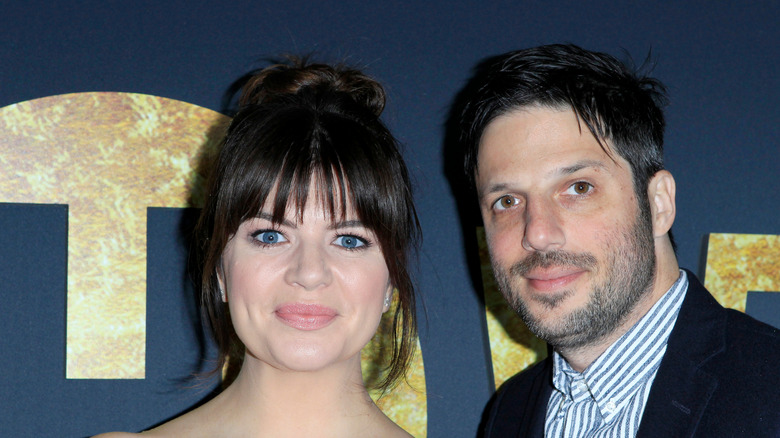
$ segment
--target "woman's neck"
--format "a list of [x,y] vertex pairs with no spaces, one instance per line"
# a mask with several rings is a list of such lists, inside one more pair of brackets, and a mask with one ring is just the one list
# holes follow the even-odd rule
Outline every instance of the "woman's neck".
[[383,414],[370,398],[363,384],[359,356],[352,363],[342,363],[314,372],[295,372],[276,368],[247,356],[236,380],[217,397],[196,409],[148,432],[149,437],[175,437],[186,436],[191,438],[232,437],[268,437],[281,438],[306,436],[319,438],[372,437],[396,437],[409,438],[410,436]]
[[226,390],[215,399],[215,409],[231,419],[221,424],[231,424],[241,428],[245,431],[261,431],[263,436],[290,437],[310,436],[327,437],[359,436],[365,433],[365,427],[377,421],[386,419],[370,398],[363,384],[359,361],[334,365],[328,368],[311,372],[280,370],[253,358],[247,357],[237,378]]

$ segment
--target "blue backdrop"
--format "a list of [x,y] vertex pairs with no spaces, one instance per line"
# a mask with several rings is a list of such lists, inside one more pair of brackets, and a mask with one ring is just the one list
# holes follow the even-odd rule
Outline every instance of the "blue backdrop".
[[[466,249],[474,239],[462,231],[454,194],[445,178],[443,155],[447,109],[479,60],[504,51],[546,43],[569,42],[622,57],[627,53],[640,64],[649,53],[658,61],[653,74],[668,85],[671,97],[666,144],[666,163],[678,182],[678,215],[674,226],[681,264],[703,275],[707,233],[780,234],[779,146],[780,100],[779,2],[678,2],[636,1],[617,6],[611,2],[443,1],[412,2],[310,1],[110,1],[39,2],[11,0],[0,8],[0,107],[42,97],[72,92],[115,91],[150,94],[184,101],[219,111],[224,108],[223,97],[230,84],[265,58],[283,53],[316,53],[326,60],[346,59],[379,79],[388,89],[389,101],[384,119],[403,144],[416,187],[416,198],[424,233],[417,280],[424,303],[420,314],[427,389],[429,438],[469,437],[475,434],[483,406],[493,391],[480,287],[472,281]],[[64,378],[67,206],[58,205],[0,204],[0,291],[3,309],[0,319],[0,436],[79,437],[116,429],[138,431],[198,401],[209,389],[182,390],[178,379],[196,368],[200,341],[193,327],[168,321],[190,321],[194,309],[182,308],[180,293],[148,293],[146,380],[68,380]],[[187,210],[150,209],[149,240],[148,288],[187,289],[183,277],[169,274],[184,265],[184,255],[174,237]],[[780,297],[762,296],[761,310],[771,316],[780,313]]]

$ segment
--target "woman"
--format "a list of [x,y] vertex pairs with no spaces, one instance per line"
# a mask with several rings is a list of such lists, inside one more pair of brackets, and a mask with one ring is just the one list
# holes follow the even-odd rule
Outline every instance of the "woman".
[[[361,373],[360,351],[375,334],[383,312],[393,311],[395,332],[390,363],[380,389],[387,389],[403,376],[411,360],[416,332],[413,288],[406,266],[409,247],[415,244],[419,231],[407,171],[394,139],[379,118],[386,98],[380,84],[353,69],[294,61],[289,65],[273,65],[251,78],[243,89],[239,111],[231,124],[211,178],[209,195],[198,225],[203,299],[219,349],[218,370],[228,363],[241,366],[236,379],[220,395],[196,409],[143,434],[148,436],[259,437],[410,437],[382,413],[368,396]],[[134,434],[107,434],[114,437]]]

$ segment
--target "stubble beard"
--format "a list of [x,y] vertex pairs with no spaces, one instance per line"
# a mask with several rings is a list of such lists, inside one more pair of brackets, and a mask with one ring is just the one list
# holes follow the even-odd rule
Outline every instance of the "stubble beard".
[[[604,243],[608,255],[603,266],[605,270],[602,283],[593,286],[585,306],[573,310],[556,321],[546,321],[531,312],[528,305],[515,288],[512,279],[520,277],[533,269],[554,266],[574,266],[597,275],[599,268],[598,261],[594,255],[589,253],[572,253],[561,250],[545,252],[534,252],[507,270],[494,262],[493,266],[498,286],[511,307],[519,314],[531,332],[558,350],[577,349],[595,344],[616,330],[637,305],[652,289],[656,264],[652,226],[648,204],[645,208],[640,207],[633,225],[616,233]],[[544,309],[553,310],[575,293],[569,289],[553,295],[534,294],[529,299],[541,304]]]

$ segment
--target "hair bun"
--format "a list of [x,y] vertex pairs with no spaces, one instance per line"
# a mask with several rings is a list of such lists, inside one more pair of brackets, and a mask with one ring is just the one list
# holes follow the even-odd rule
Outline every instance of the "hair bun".
[[305,58],[289,57],[286,63],[280,63],[267,67],[252,75],[243,86],[242,93],[239,102],[240,106],[269,103],[281,97],[287,97],[298,94],[303,90],[312,89],[325,92],[338,92],[347,94],[358,104],[364,107],[378,117],[384,109],[386,96],[383,88],[378,82],[359,71],[342,65],[331,66],[326,64],[308,63]]

